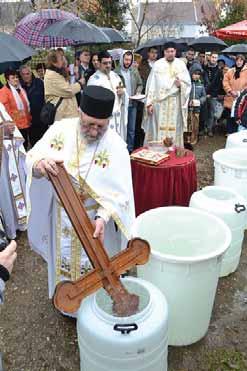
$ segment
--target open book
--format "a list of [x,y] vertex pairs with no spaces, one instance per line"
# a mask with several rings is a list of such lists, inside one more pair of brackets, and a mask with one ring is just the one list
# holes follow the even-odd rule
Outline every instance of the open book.
[[152,165],[158,165],[164,161],[169,159],[169,155],[165,153],[156,152],[151,150],[147,149],[144,148],[139,151],[136,152],[130,155],[131,159],[137,161]]

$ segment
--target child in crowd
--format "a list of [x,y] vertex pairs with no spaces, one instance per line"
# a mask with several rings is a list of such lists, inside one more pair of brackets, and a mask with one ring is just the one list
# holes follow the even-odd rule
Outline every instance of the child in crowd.
[[188,125],[187,142],[193,145],[197,144],[198,139],[199,129],[199,120],[200,112],[202,104],[206,101],[206,93],[204,85],[201,80],[201,76],[203,72],[202,68],[199,64],[195,64],[191,67],[190,71],[192,83],[192,86],[189,101],[188,121]]

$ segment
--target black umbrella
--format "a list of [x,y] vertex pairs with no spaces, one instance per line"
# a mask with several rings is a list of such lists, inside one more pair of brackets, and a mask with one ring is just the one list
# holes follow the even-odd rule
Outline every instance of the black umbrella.
[[42,33],[43,35],[54,36],[54,37],[58,36],[62,36],[63,38],[71,40],[71,45],[95,44],[102,43],[110,43],[109,37],[101,30],[96,26],[86,21],[77,18],[73,19],[64,20],[57,22],[47,27]]
[[121,32],[115,29],[111,28],[103,27],[98,28],[105,33],[109,39],[110,39],[111,43],[124,43],[129,42],[121,33]]
[[234,55],[241,54],[247,54],[247,44],[237,44],[233,45],[227,48],[222,51],[223,54],[230,54]]
[[169,37],[163,37],[161,38],[157,38],[149,40],[145,43],[136,48],[135,52],[141,55],[142,55],[143,58],[147,58],[147,53],[149,48],[152,47],[156,47],[158,50],[158,58],[162,57],[163,56],[163,52],[164,44],[170,41],[174,41],[177,45],[178,51],[185,51],[187,48],[188,43],[185,39],[181,38],[180,39]]
[[2,32],[0,32],[0,50],[2,51],[0,54],[0,73],[4,73],[8,69],[18,69],[22,63],[24,63],[33,56],[36,52],[31,48],[27,46],[21,41],[20,41],[13,36]]
[[1,49],[0,58],[0,64],[8,62],[19,62],[34,55],[35,51],[17,39],[13,36],[2,32],[0,32],[0,51]]
[[26,64],[31,58],[32,57],[22,60],[24,61],[14,62],[8,62],[0,63],[0,74],[4,73],[5,71],[9,69],[13,70],[17,70],[19,69],[21,65]]
[[212,51],[219,51],[225,49],[227,46],[227,44],[223,41],[213,36],[203,36],[196,39],[188,45],[190,46],[188,47],[192,47],[194,50],[203,52]]

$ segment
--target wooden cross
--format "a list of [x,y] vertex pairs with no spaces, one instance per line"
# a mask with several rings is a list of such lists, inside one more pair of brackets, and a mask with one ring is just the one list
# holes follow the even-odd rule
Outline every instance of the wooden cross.
[[113,301],[113,311],[119,316],[128,316],[138,312],[139,298],[136,294],[130,294],[123,285],[119,276],[134,266],[144,264],[148,261],[150,253],[150,247],[148,242],[137,238],[130,241],[126,249],[110,259],[107,254],[100,240],[93,238],[94,228],[88,216],[85,208],[75,190],[68,174],[63,165],[57,164],[60,173],[56,176],[49,173],[49,177],[62,203],[83,247],[85,250],[94,269],[75,281],[65,281],[61,282],[57,285],[53,299],[53,303],[58,310],[69,313],[73,313],[77,311],[80,305],[82,299],[103,287],[111,297]]

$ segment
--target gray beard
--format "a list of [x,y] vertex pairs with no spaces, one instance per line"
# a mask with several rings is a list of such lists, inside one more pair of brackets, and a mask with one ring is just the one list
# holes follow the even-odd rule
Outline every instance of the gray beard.
[[101,140],[101,139],[104,135],[108,128],[107,126],[105,129],[105,130],[100,133],[95,137],[91,137],[91,136],[85,133],[81,130],[81,137],[86,143],[87,144],[92,144],[96,142]]

